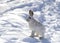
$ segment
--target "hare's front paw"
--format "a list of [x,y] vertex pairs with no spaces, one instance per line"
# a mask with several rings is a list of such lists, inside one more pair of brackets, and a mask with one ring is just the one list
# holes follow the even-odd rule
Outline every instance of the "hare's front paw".
[[28,36],[33,38],[35,37],[33,36]]

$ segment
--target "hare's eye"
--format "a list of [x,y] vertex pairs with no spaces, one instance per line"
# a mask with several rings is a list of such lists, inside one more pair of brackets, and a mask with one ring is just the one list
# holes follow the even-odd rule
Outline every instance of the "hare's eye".
[[31,17],[28,18],[31,19]]

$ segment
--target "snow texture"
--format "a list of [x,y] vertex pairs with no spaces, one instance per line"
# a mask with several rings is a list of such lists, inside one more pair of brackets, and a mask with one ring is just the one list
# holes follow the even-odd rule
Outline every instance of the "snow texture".
[[[0,0],[0,43],[60,43],[60,1],[58,0]],[[29,29],[28,22],[27,23],[26,19],[29,15],[28,12],[30,9],[34,11],[34,18],[39,22],[40,22],[45,26],[46,30],[45,35],[45,39],[41,40],[40,40],[37,38],[33,38],[29,37],[31,33],[31,30]]]

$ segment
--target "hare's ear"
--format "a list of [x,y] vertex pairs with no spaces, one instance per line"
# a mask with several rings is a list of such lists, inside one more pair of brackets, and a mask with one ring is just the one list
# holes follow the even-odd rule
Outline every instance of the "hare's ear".
[[34,15],[32,14],[34,14],[32,10],[29,10],[29,15],[32,16]]

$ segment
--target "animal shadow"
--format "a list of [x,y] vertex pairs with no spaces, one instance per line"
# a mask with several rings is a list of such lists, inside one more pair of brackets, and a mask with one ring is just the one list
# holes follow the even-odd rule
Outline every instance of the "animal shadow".
[[35,43],[52,43],[47,39],[45,38],[40,40],[35,38],[34,38],[27,37],[23,39],[23,42]]

